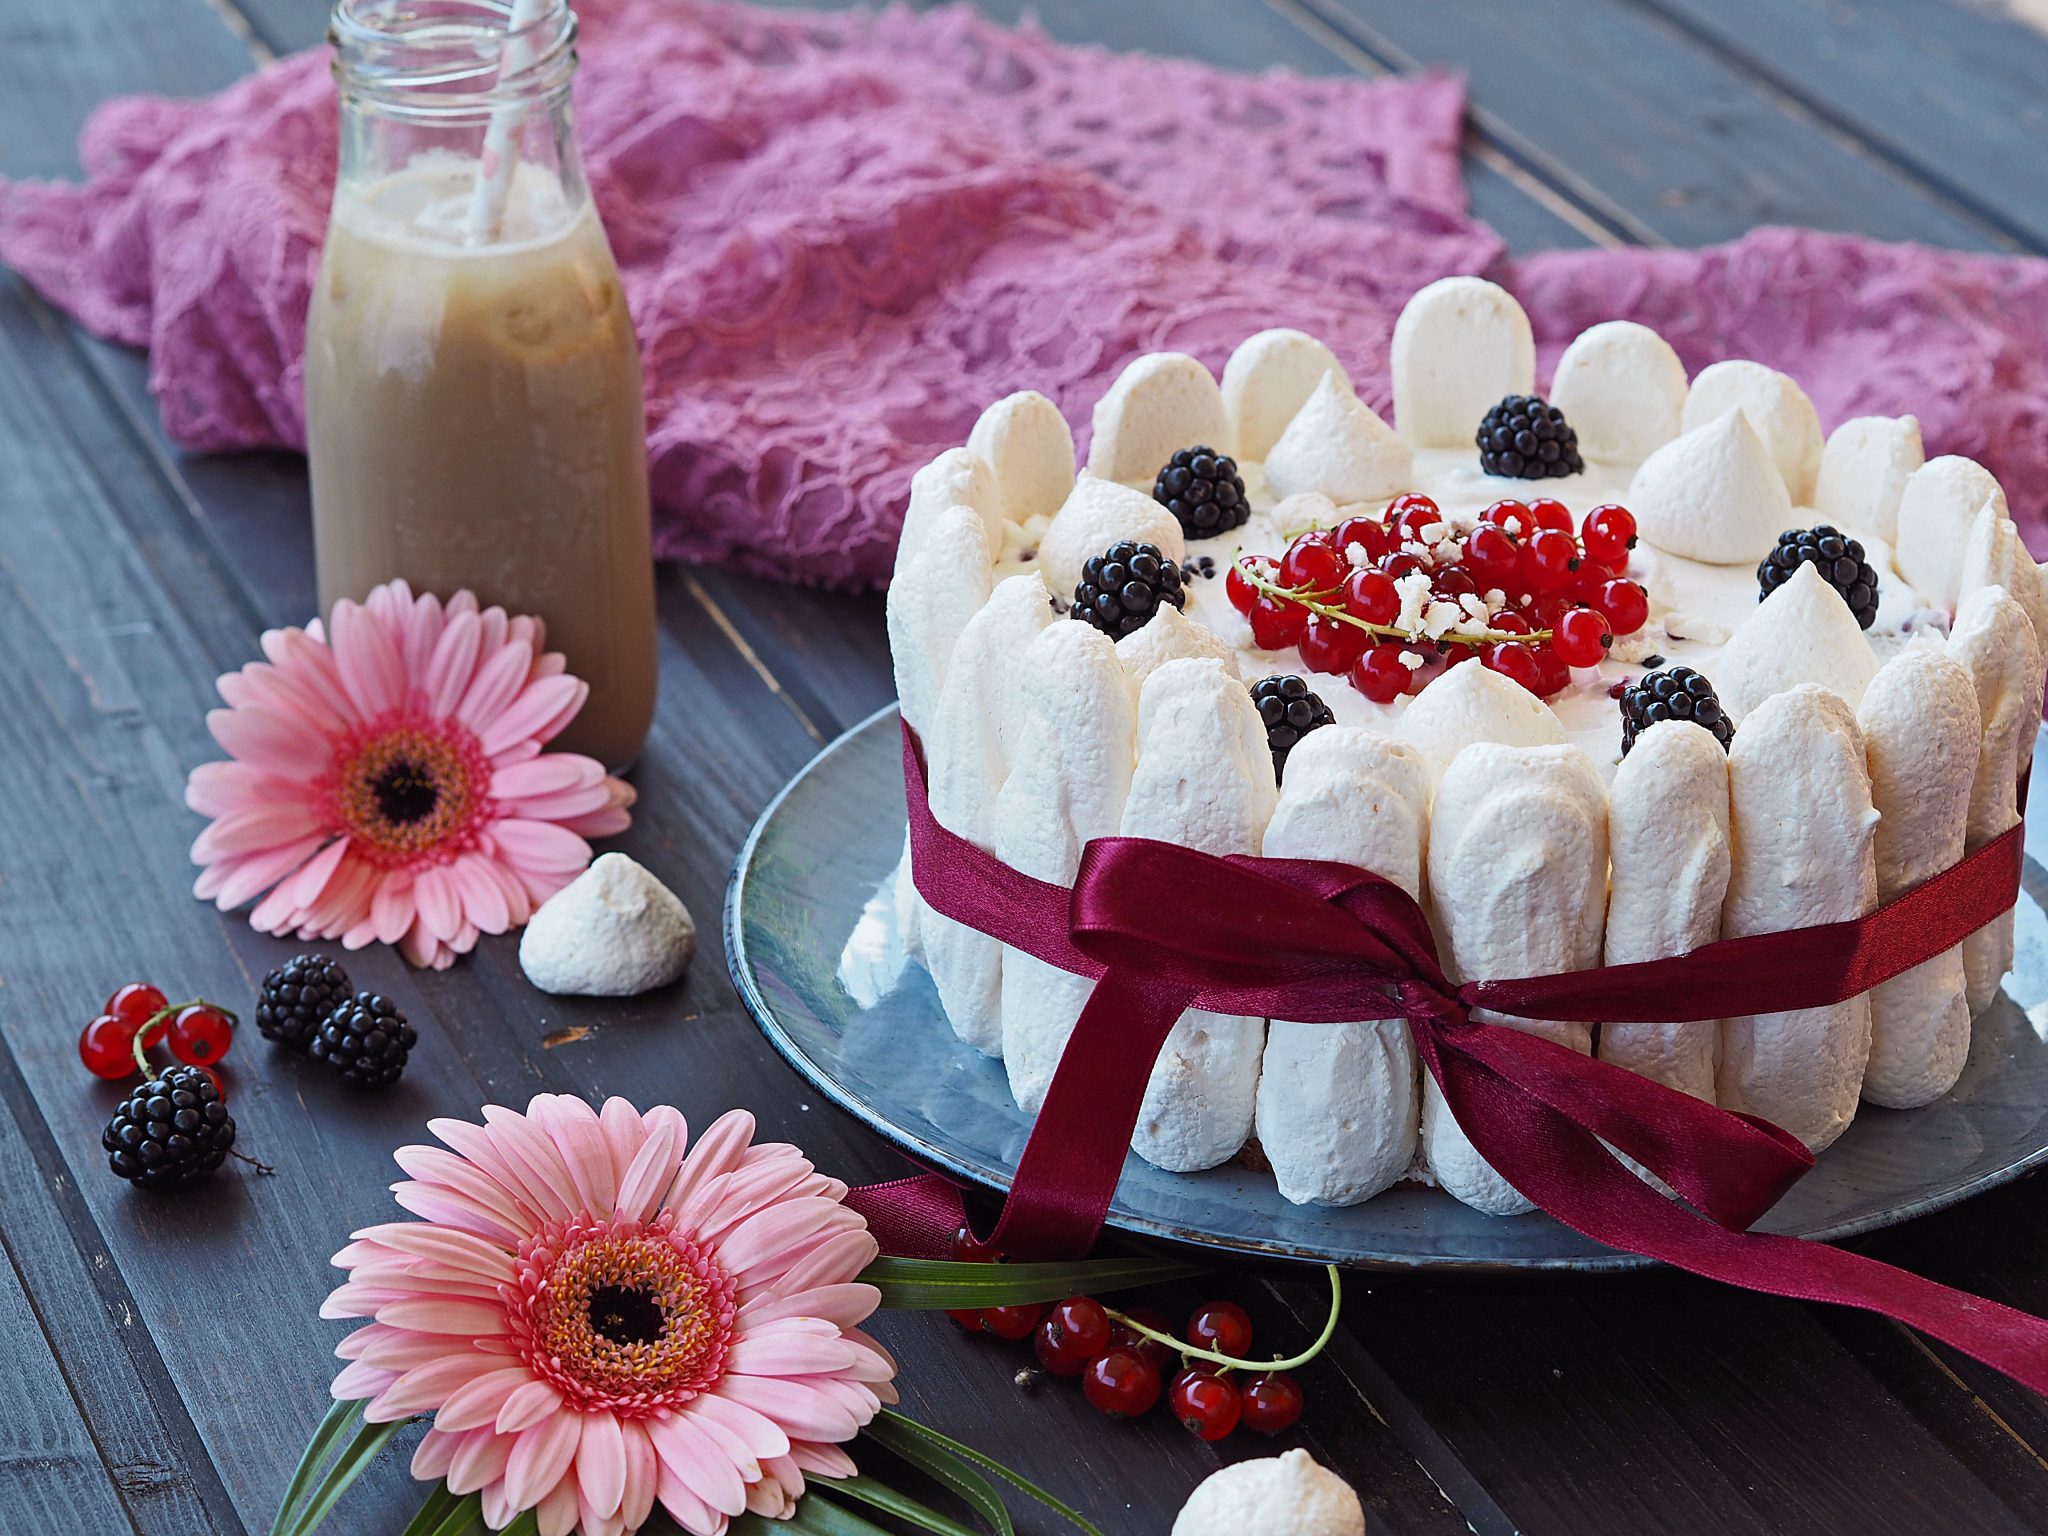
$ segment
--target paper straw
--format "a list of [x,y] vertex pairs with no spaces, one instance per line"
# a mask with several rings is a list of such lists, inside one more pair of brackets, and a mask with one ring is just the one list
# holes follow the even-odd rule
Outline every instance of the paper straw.
[[[471,246],[489,244],[497,239],[518,157],[517,136],[526,114],[526,102],[507,98],[493,108],[483,144],[479,172],[468,213],[464,242]],[[499,89],[534,63],[535,47],[532,30],[555,0],[513,0],[501,53],[497,81]]]

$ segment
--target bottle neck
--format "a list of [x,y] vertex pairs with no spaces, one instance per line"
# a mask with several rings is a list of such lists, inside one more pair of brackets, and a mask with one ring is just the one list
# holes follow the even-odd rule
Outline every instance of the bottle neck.
[[[470,245],[547,232],[532,226],[575,216],[587,199],[571,104],[577,19],[566,0],[337,0],[329,28],[342,118],[336,200],[371,199],[416,219],[406,207],[428,193],[400,182],[434,183],[441,203],[460,198],[463,185],[475,188],[474,206],[460,221]],[[482,219],[485,200],[510,215]],[[445,225],[452,217],[445,207],[431,216]]]

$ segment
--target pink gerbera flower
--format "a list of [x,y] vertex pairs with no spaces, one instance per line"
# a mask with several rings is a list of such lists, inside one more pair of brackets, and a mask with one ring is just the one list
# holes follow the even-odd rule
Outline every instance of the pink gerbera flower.
[[578,1097],[539,1095],[524,1114],[487,1106],[483,1125],[436,1119],[428,1128],[451,1149],[412,1145],[395,1154],[411,1181],[394,1185],[398,1203],[424,1219],[365,1228],[332,1261],[351,1275],[323,1304],[322,1317],[375,1319],[342,1342],[334,1398],[366,1400],[369,1421],[435,1416],[412,1464],[415,1476],[481,1495],[483,1516],[494,1530],[534,1508],[541,1536],[624,1536],[645,1522],[657,1498],[688,1532],[717,1536],[743,1511],[786,1517],[805,1489],[805,1474],[851,1477],[855,1464],[840,1446],[894,1397],[892,1359],[857,1327],[879,1304],[877,1289],[854,1281],[878,1251],[862,1217],[842,1204],[846,1185],[822,1175],[790,1144],[751,1145],[753,1117],[728,1112],[687,1153],[684,1117],[668,1106],[642,1113],[615,1097],[598,1114]]
[[566,673],[563,655],[545,651],[541,621],[481,607],[472,593],[415,597],[402,580],[376,588],[364,603],[337,603],[330,637],[319,621],[262,635],[265,657],[217,680],[226,708],[209,712],[207,727],[232,760],[200,765],[187,780],[187,805],[213,820],[192,846],[192,860],[204,867],[194,893],[228,911],[268,890],[250,916],[258,931],[339,941],[351,950],[371,942],[396,943],[414,964],[444,968],[485,934],[509,931],[589,864],[587,837],[623,831],[634,792],[587,756],[541,750],[581,709],[589,685]]

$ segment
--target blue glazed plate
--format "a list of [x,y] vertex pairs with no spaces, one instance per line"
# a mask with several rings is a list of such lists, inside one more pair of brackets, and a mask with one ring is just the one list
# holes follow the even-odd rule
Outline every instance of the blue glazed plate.
[[[1012,1102],[1002,1067],[955,1038],[924,969],[907,960],[894,923],[893,874],[903,847],[905,815],[896,711],[891,705],[828,746],[768,805],[740,851],[726,901],[725,935],[730,973],[758,1025],[783,1057],[824,1095],[920,1161],[990,1189],[1006,1189],[1031,1124]],[[2016,968],[2004,996],[1976,1022],[1972,1053],[1956,1090],[1930,1107],[1905,1112],[1863,1107],[1852,1127],[1760,1226],[1811,1238],[1844,1238],[1942,1209],[2048,1160],[2048,872],[2036,862],[2048,833],[2029,831],[2025,888],[2018,909]],[[1117,1229],[1247,1255],[1394,1270],[1628,1270],[1651,1262],[1589,1241],[1540,1213],[1511,1218],[1484,1217],[1439,1191],[1406,1184],[1353,1208],[1296,1207],[1281,1199],[1270,1176],[1234,1165],[1190,1176],[1164,1173],[1130,1156],[1107,1220]]]

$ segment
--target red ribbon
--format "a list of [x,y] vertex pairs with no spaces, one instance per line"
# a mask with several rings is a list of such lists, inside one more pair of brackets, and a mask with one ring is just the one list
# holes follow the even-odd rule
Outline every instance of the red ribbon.
[[[1768,1121],[1719,1108],[1528,1033],[1472,1018],[1474,1007],[1543,1020],[1681,1023],[1821,1006],[1851,998],[1938,955],[2011,908],[2019,890],[2023,832],[2016,826],[1932,880],[1861,919],[1716,942],[1674,958],[1539,977],[1450,984],[1422,908],[1397,886],[1352,866],[1319,861],[1215,856],[1147,839],[1112,837],[1088,843],[1072,890],[1025,876],[937,823],[929,808],[921,748],[906,726],[903,757],[916,889],[935,911],[1097,983],[1057,1068],[990,1242],[1018,1258],[1075,1258],[1092,1248],[1119,1178],[1151,1067],[1173,1024],[1187,1007],[1316,1023],[1405,1016],[1419,1055],[1475,1149],[1519,1192],[1565,1225],[1607,1245],[1760,1292],[1861,1307],[1909,1323],[2048,1395],[2048,1322],[1825,1244],[1746,1231],[1814,1162],[1799,1141]],[[958,1206],[906,1181],[866,1192],[899,1191],[901,1239],[925,1251]],[[1693,1208],[1665,1197],[1615,1158],[1610,1144],[1658,1175]],[[891,1199],[865,1199],[862,1207],[885,1212]]]

